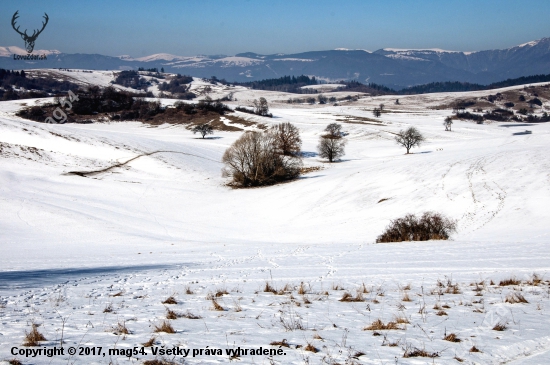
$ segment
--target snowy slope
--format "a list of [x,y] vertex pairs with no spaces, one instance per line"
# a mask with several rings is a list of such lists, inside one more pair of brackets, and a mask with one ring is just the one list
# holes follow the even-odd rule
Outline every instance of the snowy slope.
[[[59,340],[62,318],[69,317],[64,332],[66,344],[126,348],[146,343],[167,312],[161,301],[174,294],[180,303],[169,308],[202,316],[201,321],[182,318],[172,321],[177,334],[157,334],[156,344],[186,348],[270,347],[269,342],[288,339],[287,355],[274,356],[275,363],[350,363],[389,363],[412,364],[432,363],[432,358],[402,358],[405,349],[416,347],[439,355],[434,363],[456,363],[455,355],[471,363],[546,363],[550,358],[548,275],[549,266],[550,176],[549,152],[550,126],[546,124],[520,125],[509,123],[477,124],[455,121],[452,132],[443,131],[442,121],[450,111],[428,109],[454,98],[484,93],[436,94],[400,97],[400,105],[393,105],[392,97],[369,97],[339,106],[286,105],[290,94],[213,86],[212,98],[233,91],[236,105],[244,105],[261,96],[269,99],[274,119],[258,118],[264,123],[292,122],[301,129],[306,165],[323,168],[290,183],[257,189],[232,190],[221,176],[221,155],[241,133],[217,132],[212,139],[201,140],[182,127],[169,125],[154,128],[138,123],[100,123],[84,125],[47,125],[23,120],[13,115],[23,104],[31,105],[41,100],[0,102],[0,360],[11,360],[10,347],[21,345],[32,321],[38,322],[50,348]],[[443,212],[459,222],[454,241],[389,244],[374,244],[375,239],[392,218],[428,210]],[[316,157],[316,141],[327,123],[345,121],[348,143],[343,161],[331,165]],[[427,136],[427,142],[408,156],[393,140],[394,133],[413,124]],[[140,363],[134,358],[70,357],[55,357],[52,363]],[[411,324],[401,324],[399,330],[382,330],[379,337],[362,329],[379,318],[385,322],[404,316]],[[119,169],[85,178],[67,172],[100,169],[150,152]],[[367,289],[363,301],[348,303],[338,301],[346,290],[354,296],[364,282]],[[228,363],[228,355],[186,359],[187,363]],[[387,104],[380,123],[368,122],[373,106]],[[213,311],[209,293],[228,291],[217,299],[225,311]],[[119,323],[126,323],[132,334],[117,337],[111,329]],[[530,303],[505,304],[506,297],[520,292]],[[241,363],[270,363],[266,356],[241,356]],[[278,290],[289,284],[283,296],[263,292],[267,280]],[[441,340],[444,334],[452,332],[463,340],[460,344]],[[499,281],[515,276],[522,284],[498,287]],[[495,321],[506,321],[508,329],[502,332],[492,331]],[[310,343],[321,351],[315,354],[295,346]],[[304,330],[287,330],[291,320],[300,321]],[[532,281],[534,271],[544,278],[536,286]],[[31,363],[51,363],[49,358],[36,358]],[[528,128],[533,134],[513,135]],[[193,88],[207,86],[195,79]],[[468,352],[473,345],[480,349],[481,353]],[[300,294],[300,282],[306,286],[305,295]],[[444,291],[457,285],[456,294]],[[436,315],[442,305],[447,315]],[[102,312],[111,303],[114,312]],[[407,292],[412,302],[401,300]]]

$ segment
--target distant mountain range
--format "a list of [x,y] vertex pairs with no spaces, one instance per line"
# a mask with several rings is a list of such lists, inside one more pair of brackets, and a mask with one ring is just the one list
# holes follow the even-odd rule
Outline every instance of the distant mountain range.
[[47,54],[47,60],[33,61],[14,60],[13,54],[25,55],[26,51],[17,47],[0,47],[0,68],[11,69],[52,68],[71,68],[105,70],[124,70],[135,69],[139,67],[163,69],[167,72],[179,73],[199,77],[209,77],[214,76],[231,82],[236,81],[241,82],[280,77],[286,75],[309,75],[325,81],[352,80],[381,84],[397,89],[434,82],[455,81],[485,84],[516,77],[550,73],[550,38],[544,38],[503,50],[490,50],[474,52],[461,52],[436,49],[395,49],[387,48],[374,51],[341,49],[290,54],[261,55],[254,53],[243,53],[232,56],[200,56],[186,57],[167,54],[159,54],[138,58],[127,56],[114,57],[97,54],[68,54],[57,51],[35,51],[34,54]]

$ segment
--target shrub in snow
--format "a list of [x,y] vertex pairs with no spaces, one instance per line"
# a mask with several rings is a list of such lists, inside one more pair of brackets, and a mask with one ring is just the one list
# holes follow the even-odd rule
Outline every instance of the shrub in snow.
[[379,243],[410,241],[445,240],[449,239],[451,234],[456,231],[456,222],[453,220],[439,213],[431,212],[424,212],[420,218],[412,214],[408,214],[404,217],[392,220],[386,228],[385,232],[379,236],[375,242]]
[[277,139],[275,135],[271,130],[267,132],[248,132],[244,134],[227,149],[222,157],[222,161],[225,165],[223,172],[224,176],[232,176],[233,184],[240,187],[246,187],[268,185],[298,177],[302,166],[302,162],[300,157],[296,155],[284,156],[277,147]]

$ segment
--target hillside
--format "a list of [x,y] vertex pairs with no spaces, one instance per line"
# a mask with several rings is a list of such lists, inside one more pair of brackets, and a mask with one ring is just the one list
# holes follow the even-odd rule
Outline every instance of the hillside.
[[[274,118],[240,115],[250,123],[236,131],[216,130],[212,138],[202,140],[180,124],[150,125],[133,121],[80,124],[43,124],[19,118],[14,114],[23,107],[52,102],[53,98],[0,101],[0,244],[3,258],[0,262],[0,361],[12,359],[9,348],[22,342],[33,320],[52,346],[60,340],[62,325],[66,344],[129,349],[155,338],[155,345],[188,348],[280,348],[272,342],[288,343],[284,355],[272,356],[271,363],[393,363],[457,363],[456,357],[470,363],[542,364],[550,361],[548,274],[550,258],[549,238],[550,204],[550,123],[454,121],[452,132],[446,132],[442,124],[455,101],[483,98],[495,93],[524,92],[523,86],[486,91],[398,96],[359,96],[358,100],[331,105],[287,104],[294,94],[226,86],[194,78],[190,90],[216,99],[232,94],[231,107],[251,105],[252,100],[265,96]],[[221,158],[226,148],[245,131],[288,121],[300,128],[305,166],[319,168],[289,183],[254,189],[231,189],[221,173]],[[374,244],[376,238],[393,218],[430,210],[441,212],[457,220],[459,228],[451,241]],[[317,156],[316,146],[326,124],[342,123],[348,142],[344,159],[331,165]],[[393,141],[395,133],[415,125],[428,140],[409,155]],[[83,363],[134,362],[154,358],[149,356],[57,357],[52,363]],[[75,83],[109,85],[112,73],[50,71],[71,77]],[[177,334],[154,333],[154,327],[165,320],[169,309],[182,316],[171,320]],[[229,355],[201,356],[185,359],[186,363],[228,363]],[[128,164],[86,177],[70,172],[100,170],[131,160]],[[269,356],[241,356],[242,363],[269,363]],[[396,322],[396,329],[365,329],[377,321]],[[532,111],[537,115],[550,110],[549,100],[541,95],[543,106]],[[374,119],[371,109],[385,103],[383,116]],[[402,357],[422,349],[431,357]],[[506,302],[520,293],[528,303]],[[329,91],[324,95],[343,98],[350,93]],[[442,340],[453,332],[462,342]],[[32,363],[49,364],[50,358],[38,357]],[[512,285],[498,285],[510,277],[519,280]],[[160,303],[172,295],[179,304]],[[492,330],[500,322],[507,324],[504,331]],[[172,105],[176,100],[160,99],[162,106]],[[347,291],[356,301],[341,301]],[[125,335],[118,325],[127,326],[129,333]],[[306,351],[308,343],[319,352]],[[215,310],[214,299],[224,310]]]

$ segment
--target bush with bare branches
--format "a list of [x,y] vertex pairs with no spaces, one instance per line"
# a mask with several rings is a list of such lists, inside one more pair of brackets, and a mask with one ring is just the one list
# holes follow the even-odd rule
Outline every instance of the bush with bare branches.
[[248,132],[244,134],[227,149],[223,155],[222,162],[226,165],[223,171],[224,175],[232,177],[233,184],[240,187],[245,187],[269,185],[298,177],[302,166],[302,162],[300,156],[285,156],[278,152],[275,134],[269,131],[267,132]]
[[456,222],[439,213],[431,212],[424,212],[420,218],[412,214],[408,214],[404,217],[392,220],[386,228],[385,232],[379,236],[375,242],[379,243],[410,241],[445,240],[449,239],[451,234],[456,231]]

